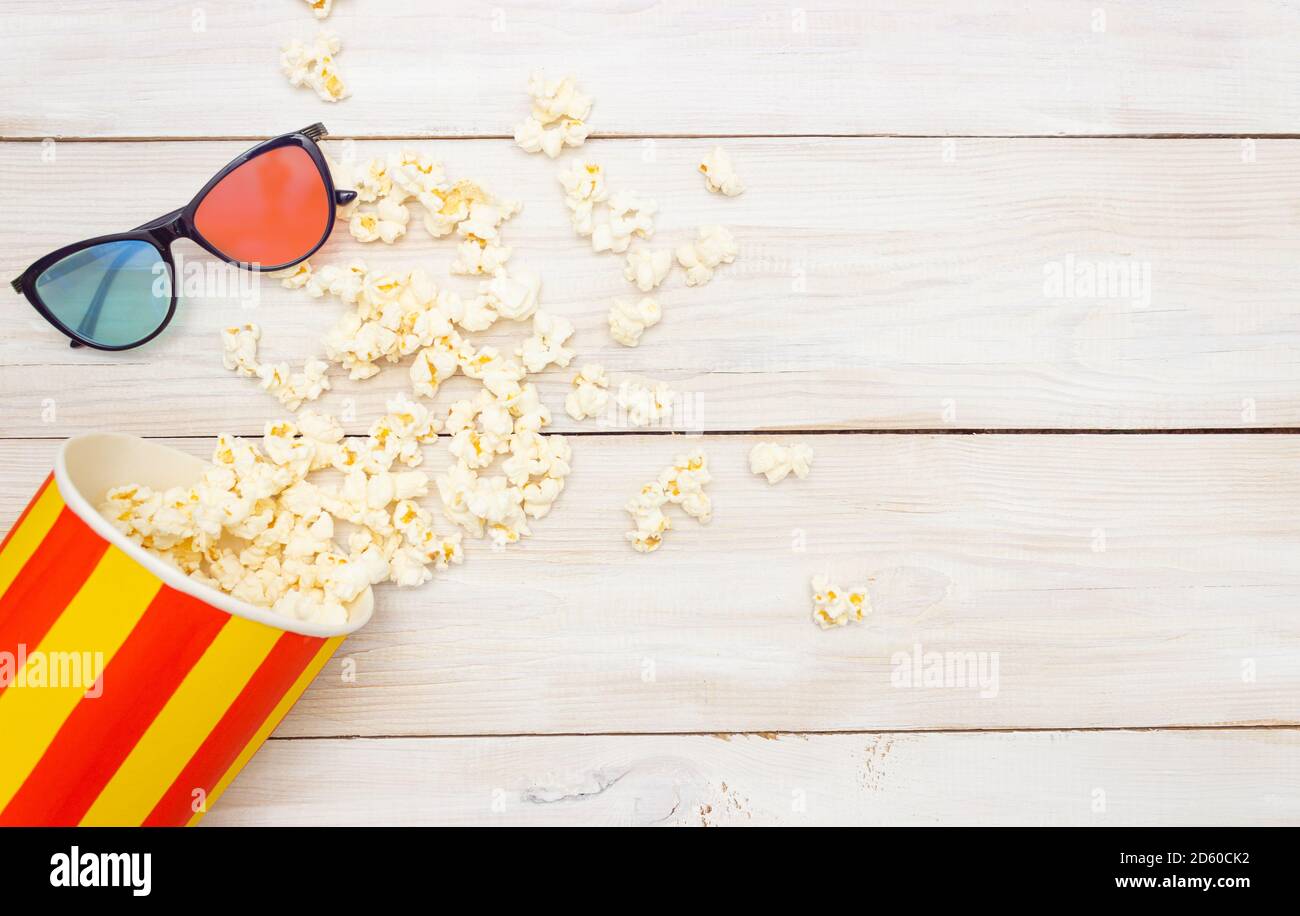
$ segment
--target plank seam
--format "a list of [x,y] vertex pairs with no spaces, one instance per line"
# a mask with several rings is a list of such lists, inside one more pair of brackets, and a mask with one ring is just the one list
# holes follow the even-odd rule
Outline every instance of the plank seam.
[[[773,427],[761,429],[731,430],[707,430],[689,433],[672,430],[636,429],[599,431],[577,430],[559,433],[566,437],[587,438],[654,435],[686,439],[703,437],[786,435],[829,436],[845,435],[916,436],[1029,436],[1115,436],[1252,435],[1287,436],[1300,434],[1300,427],[1236,428],[1217,427],[1203,428],[1097,428],[895,428],[845,429],[823,428]],[[216,434],[164,434],[139,435],[145,440],[216,440]],[[0,436],[0,442],[64,442],[70,436]],[[451,436],[443,433],[436,438],[450,440]]]
[[[717,140],[738,139],[771,140],[843,139],[1060,140],[1299,140],[1300,133],[1266,132],[1254,133],[1133,133],[1087,134],[1058,133],[1054,134],[936,134],[914,133],[795,133],[781,134],[759,133],[612,133],[589,134],[589,140]],[[0,135],[0,143],[39,143],[48,139],[73,143],[258,142],[268,139],[273,135],[110,136],[52,135]],[[514,140],[511,134],[330,134],[326,139],[364,141],[435,141]]]
[[893,728],[826,730],[691,731],[631,732],[612,731],[596,732],[521,732],[448,734],[319,735],[284,736],[272,735],[269,741],[309,741],[328,740],[373,741],[531,738],[661,737],[711,737],[724,740],[734,737],[761,737],[769,739],[834,736],[1008,734],[1031,733],[1104,733],[1115,732],[1138,733],[1237,731],[1285,731],[1300,732],[1299,723],[1135,726],[1047,727],[966,728],[923,728],[905,729]]

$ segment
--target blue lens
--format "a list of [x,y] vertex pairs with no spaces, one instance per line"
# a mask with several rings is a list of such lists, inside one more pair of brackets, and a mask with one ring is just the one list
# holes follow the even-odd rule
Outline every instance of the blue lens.
[[36,280],[35,289],[40,300],[64,328],[98,344],[114,347],[128,346],[142,341],[156,331],[166,320],[172,297],[172,277],[160,251],[148,242],[136,240],[119,240],[81,249],[63,258],[45,270]]

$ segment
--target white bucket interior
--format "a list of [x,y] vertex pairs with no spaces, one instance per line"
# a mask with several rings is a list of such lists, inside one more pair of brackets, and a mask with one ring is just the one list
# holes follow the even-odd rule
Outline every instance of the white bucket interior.
[[159,443],[132,436],[112,433],[92,433],[66,440],[56,460],[55,478],[65,504],[95,531],[138,561],[169,585],[226,612],[304,635],[329,637],[351,633],[366,623],[373,612],[373,593],[369,588],[349,606],[349,623],[342,627],[331,627],[292,619],[237,599],[187,576],[183,571],[132,542],[96,510],[109,489],[126,484],[141,484],[156,490],[192,484],[198,480],[206,464],[198,458]]

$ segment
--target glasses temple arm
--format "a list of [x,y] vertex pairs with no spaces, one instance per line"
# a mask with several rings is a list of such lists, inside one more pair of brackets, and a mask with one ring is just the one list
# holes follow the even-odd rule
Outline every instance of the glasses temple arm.
[[[88,308],[77,328],[77,332],[85,337],[93,337],[103,306],[116,272],[134,253],[133,249],[128,248],[118,253],[112,262],[100,282]],[[73,347],[77,346],[79,342],[73,341]]]

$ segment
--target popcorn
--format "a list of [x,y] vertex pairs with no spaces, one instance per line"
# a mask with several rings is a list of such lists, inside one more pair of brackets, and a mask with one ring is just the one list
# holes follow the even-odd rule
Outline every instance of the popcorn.
[[626,537],[638,552],[647,553],[655,551],[662,544],[663,534],[672,528],[671,521],[661,509],[667,500],[662,488],[658,483],[652,482],[645,485],[625,506],[625,510],[633,517],[634,529],[626,533]]
[[823,629],[847,625],[851,621],[861,621],[871,613],[871,603],[865,586],[856,587],[846,592],[831,584],[826,576],[817,576],[812,579],[813,601],[813,620]]
[[636,347],[642,334],[646,328],[658,323],[662,315],[662,311],[656,299],[646,296],[637,301],[620,298],[615,300],[608,316],[608,321],[611,335],[616,342],[629,347]]
[[731,197],[740,195],[746,188],[736,173],[729,157],[720,146],[715,146],[713,150],[702,160],[698,167],[699,171],[704,174],[708,191]]
[[314,14],[318,19],[325,19],[330,13],[333,0],[304,0],[308,5]]
[[813,455],[813,448],[800,442],[788,447],[774,443],[759,443],[754,446],[749,455],[750,470],[753,474],[765,476],[769,484],[774,484],[784,479],[792,472],[800,479],[805,479],[810,471]]
[[319,298],[328,293],[339,298],[346,303],[354,304],[360,296],[367,272],[366,264],[361,261],[354,261],[343,267],[328,265],[314,271],[303,288],[314,298]]
[[573,325],[566,319],[540,310],[534,314],[533,325],[533,335],[525,341],[515,352],[528,372],[541,372],[547,366],[552,364],[567,368],[575,353],[562,345],[574,334]]
[[271,272],[267,275],[281,280],[281,285],[288,289],[300,289],[307,285],[311,277],[312,267],[308,261],[304,261],[297,265],[281,271]]
[[548,124],[563,118],[582,121],[588,119],[592,105],[592,99],[578,90],[574,76],[567,76],[559,80],[546,81],[542,72],[538,71],[531,75],[526,88],[533,101],[532,116],[541,123]]
[[518,274],[511,278],[503,269],[497,271],[491,280],[482,282],[479,286],[480,294],[486,297],[492,309],[497,315],[511,320],[522,321],[532,316],[538,306],[540,287],[540,278],[531,274]]
[[415,467],[423,461],[421,445],[435,441],[441,424],[426,406],[411,401],[400,393],[387,402],[388,413],[374,422],[369,431],[371,451],[383,452],[386,465],[398,461],[409,467]]
[[565,193],[565,203],[570,211],[571,223],[580,237],[590,237],[594,230],[593,208],[596,203],[604,202],[609,198],[602,167],[594,162],[582,161],[559,173],[558,177]]
[[615,192],[608,200],[609,220],[595,227],[591,235],[593,250],[597,252],[609,251],[620,253],[626,252],[633,237],[650,238],[654,231],[654,218],[659,205],[651,199],[643,199],[634,191]]
[[591,364],[582,368],[572,379],[573,390],[566,397],[565,406],[566,412],[576,421],[600,415],[606,408],[609,396],[608,389],[608,382],[603,366],[596,364]]
[[664,280],[671,268],[673,261],[673,252],[668,249],[652,251],[644,249],[639,249],[629,253],[624,271],[625,278],[643,292],[650,292]]
[[434,341],[432,345],[419,351],[409,370],[409,375],[412,382],[414,391],[417,395],[431,398],[435,396],[440,384],[455,374],[459,367],[460,338],[453,333]]
[[703,489],[712,479],[707,466],[707,457],[701,449],[696,449],[691,452],[678,456],[673,465],[661,472],[658,483],[663,490],[668,501],[680,505],[687,514],[704,524],[711,520],[711,501]]
[[[419,471],[389,472],[394,457],[412,463],[405,443],[432,438],[435,428],[425,410],[400,397],[389,403],[390,414],[377,422],[367,443],[347,442],[334,418],[303,410],[295,421],[277,421],[266,424],[261,449],[251,442],[226,435],[219,436],[211,462],[194,485],[157,492],[134,484],[108,491],[99,511],[124,534],[200,581],[275,613],[331,625],[347,623],[349,606],[370,586],[386,580],[409,586],[428,581],[430,565],[440,568],[461,560],[459,535],[442,536],[433,532],[429,515],[412,501],[428,491],[428,478]],[[341,486],[319,486],[307,478],[311,471],[331,465],[348,468]],[[334,541],[336,518],[360,526],[348,538],[346,551]]]
[[625,510],[632,516],[635,527],[625,535],[637,552],[648,553],[658,549],[662,542],[663,534],[672,527],[670,518],[663,512],[663,505],[676,503],[689,515],[706,525],[711,519],[711,502],[704,488],[711,480],[707,465],[707,457],[699,448],[678,456],[673,465],[661,472],[657,480],[647,483],[625,506]]
[[256,357],[261,334],[260,326],[250,323],[240,326],[234,326],[223,329],[222,334],[223,356],[223,366],[243,377],[253,377],[257,375],[258,365]]
[[409,221],[409,209],[388,197],[381,199],[375,211],[358,211],[353,214],[349,223],[349,230],[352,236],[359,241],[365,243],[381,240],[387,244],[391,244],[404,235]]
[[715,268],[721,264],[733,262],[738,252],[738,247],[733,236],[725,227],[714,225],[700,227],[696,243],[679,246],[676,250],[676,256],[679,263],[687,270],[687,286],[703,285],[712,279]]
[[400,194],[403,203],[408,198],[415,198],[427,206],[434,196],[447,188],[444,170],[440,162],[414,150],[406,149],[384,161],[384,172],[392,187],[387,193]]
[[450,266],[450,273],[464,275],[493,274],[502,269],[513,252],[510,247],[493,242],[471,238],[461,243],[457,249],[457,256]]
[[652,387],[633,380],[626,380],[620,384],[616,397],[616,403],[630,427],[642,427],[671,416],[674,393],[665,383],[654,383]]
[[336,68],[333,57],[341,49],[341,42],[336,34],[321,29],[309,46],[296,39],[283,44],[280,62],[282,71],[294,87],[305,86],[312,89],[324,101],[337,102],[350,94]]
[[549,158],[555,158],[565,146],[576,147],[584,143],[590,131],[585,121],[589,115],[592,102],[591,98],[579,92],[572,76],[556,81],[546,81],[541,73],[534,73],[528,83],[528,91],[533,100],[532,110],[529,116],[515,126],[514,135],[516,143],[527,153],[544,152]]
[[291,373],[287,363],[265,364],[256,369],[261,382],[261,387],[273,395],[290,410],[297,410],[304,401],[311,401],[320,397],[323,392],[331,388],[327,376],[328,364],[322,360],[312,359],[305,362],[303,372]]

